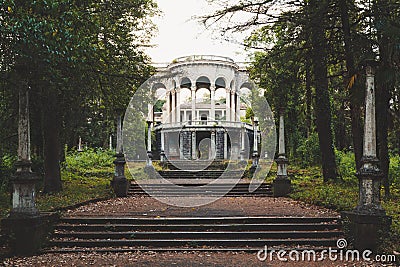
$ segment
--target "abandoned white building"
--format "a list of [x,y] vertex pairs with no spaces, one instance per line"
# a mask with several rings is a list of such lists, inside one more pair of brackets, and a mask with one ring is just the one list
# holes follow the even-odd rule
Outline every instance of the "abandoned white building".
[[154,159],[178,160],[183,159],[214,159],[218,160],[229,159],[233,160],[248,159],[257,155],[258,145],[260,138],[256,119],[245,119],[247,109],[250,105],[248,100],[251,93],[251,84],[245,71],[241,69],[232,59],[218,56],[190,56],[176,59],[160,73],[167,73],[160,81],[153,85],[153,89],[159,97],[159,110],[155,106],[152,119],[155,123],[153,130],[157,139],[152,148]]

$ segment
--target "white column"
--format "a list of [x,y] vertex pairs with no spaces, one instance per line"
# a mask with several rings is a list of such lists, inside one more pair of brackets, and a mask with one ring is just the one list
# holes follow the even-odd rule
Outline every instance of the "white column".
[[176,93],[174,88],[172,91],[171,89],[172,99],[172,104],[171,115],[170,113],[171,117],[171,122],[174,123],[176,122]]
[[176,90],[176,122],[181,122],[181,116],[180,112],[181,114],[180,101],[180,90],[182,89],[178,88]]
[[215,120],[215,89],[216,91],[215,85],[211,85],[210,88],[211,105],[211,111],[210,118],[211,120]]
[[183,118],[186,123],[187,119],[187,111],[185,108],[184,113],[184,118]]
[[237,92],[233,91],[231,93],[231,119],[229,120],[234,121],[236,121],[236,106],[235,97],[236,93]]
[[117,137],[116,152],[117,154],[121,154],[123,153],[122,140],[122,116],[120,115],[118,115],[117,124]]
[[278,151],[279,155],[285,155],[285,145],[284,124],[284,120],[283,113],[280,114],[279,132],[279,149]]
[[376,157],[376,133],[375,110],[375,100],[374,71],[371,66],[366,66],[366,81],[365,112],[364,135],[363,156],[372,157]]
[[109,138],[109,150],[112,150],[113,146],[112,145],[112,135],[110,135]]
[[196,85],[192,86],[191,90],[192,104],[192,121],[194,121],[196,116],[195,112],[196,108],[196,86],[194,86]]
[[148,132],[147,147],[147,151],[151,152],[152,151],[151,146],[151,130],[152,122],[148,121]]
[[236,106],[235,104],[236,108],[236,121],[240,121],[240,91],[237,91],[236,94]]
[[279,176],[286,177],[287,175],[287,164],[285,152],[285,148],[284,119],[284,114],[281,110],[279,125],[279,132],[278,157],[278,164],[277,175]]
[[160,159],[162,162],[165,161],[165,134],[163,130],[160,130],[161,140],[161,148]]
[[166,123],[170,123],[171,121],[170,110],[171,110],[170,93],[170,91],[167,91],[166,94],[166,117],[164,118],[164,122]]
[[225,115],[226,121],[230,121],[230,116],[231,112],[230,108],[232,107],[230,106],[231,100],[230,102],[231,97],[230,88],[226,88],[226,110]]
[[242,123],[241,128],[241,143],[240,150],[241,148],[240,153],[240,159],[241,161],[245,160],[245,131],[245,125],[246,124]]

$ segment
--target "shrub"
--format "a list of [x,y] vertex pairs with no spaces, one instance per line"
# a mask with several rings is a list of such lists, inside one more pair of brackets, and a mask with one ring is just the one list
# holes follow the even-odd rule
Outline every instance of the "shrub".
[[299,165],[302,167],[314,166],[320,164],[320,158],[321,160],[320,152],[318,134],[316,133],[312,133],[308,138],[301,141],[300,144],[297,149],[296,153],[299,157]]
[[337,150],[335,150],[336,159],[339,176],[341,177],[344,182],[349,183],[355,185],[359,184],[356,175],[355,177],[356,171],[355,156],[353,152],[345,152]]

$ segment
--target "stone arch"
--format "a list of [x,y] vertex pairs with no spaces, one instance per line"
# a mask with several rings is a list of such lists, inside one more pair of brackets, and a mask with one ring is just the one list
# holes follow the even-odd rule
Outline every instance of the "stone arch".
[[216,79],[215,83],[215,87],[216,89],[221,88],[226,88],[226,82],[225,78],[221,77],[220,77]]
[[205,88],[210,89],[211,83],[209,78],[205,76],[201,76],[196,79],[196,89],[198,89]]
[[192,83],[190,79],[186,77],[185,77],[181,79],[180,83],[180,87],[182,88],[186,88],[190,89],[192,85]]

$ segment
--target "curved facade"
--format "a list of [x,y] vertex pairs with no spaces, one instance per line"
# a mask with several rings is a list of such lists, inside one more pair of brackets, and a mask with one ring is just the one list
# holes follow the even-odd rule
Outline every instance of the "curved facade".
[[[245,116],[247,106],[241,93],[250,90],[251,85],[246,72],[240,70],[238,65],[230,58],[215,56],[190,56],[176,59],[163,70],[157,83],[153,85],[152,91],[165,101],[161,111],[154,112],[152,121],[158,122],[154,128],[157,139],[156,146],[153,150],[154,158],[169,159],[231,159],[235,160],[249,158],[257,147],[257,134],[254,134],[254,129],[258,125],[241,122],[241,117]],[[246,151],[245,147],[250,147],[252,151]]]

